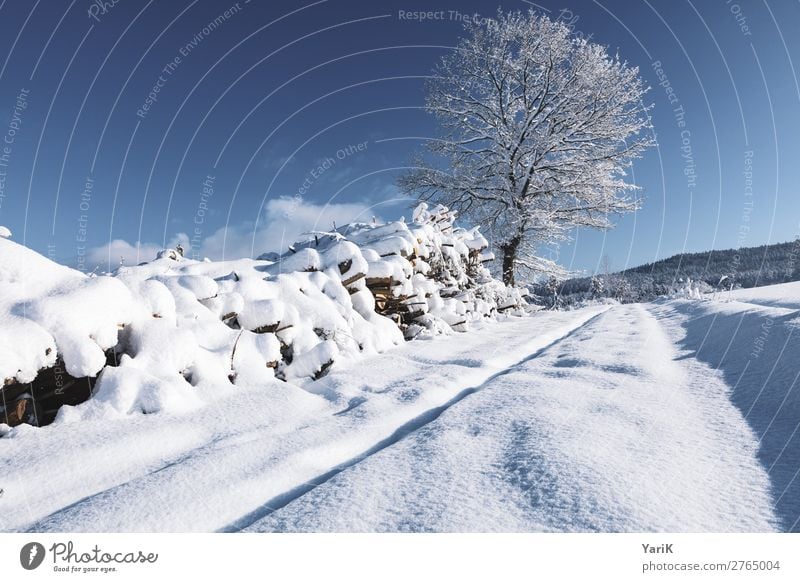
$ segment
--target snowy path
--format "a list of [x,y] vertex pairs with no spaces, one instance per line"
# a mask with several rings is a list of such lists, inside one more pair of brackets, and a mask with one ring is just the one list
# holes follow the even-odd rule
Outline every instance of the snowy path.
[[165,418],[157,415],[18,431],[13,438],[3,438],[0,461],[6,494],[0,501],[0,530],[33,529],[43,531],[182,531],[236,530],[247,525],[345,467],[385,447],[428,420],[485,380],[584,325],[606,308],[598,308],[576,312],[542,314],[534,318],[489,324],[474,333],[410,343],[391,352],[361,361],[351,369],[338,370],[308,388],[321,393],[320,397],[280,381],[263,388],[226,390],[217,403],[190,417]]
[[[794,390],[800,371],[800,317],[788,308],[708,301],[669,301],[658,304],[601,307],[569,312],[539,313],[530,318],[491,323],[472,333],[412,342],[301,387],[279,382],[262,387],[221,389],[214,403],[192,415],[170,417],[160,414],[16,430],[0,440],[0,530],[81,531],[733,531],[797,530],[800,514],[800,389]],[[766,349],[757,357],[748,354],[762,339]]]
[[437,420],[254,524],[253,531],[703,531],[763,531],[775,528],[767,475],[756,460],[756,438],[727,396],[728,386],[695,361],[676,361],[677,351],[654,317],[641,305],[616,307],[544,351],[540,357],[523,362],[488,382],[483,389],[444,412]]
[[[758,459],[769,475],[775,508],[782,530],[800,532],[800,311],[786,308],[800,296],[800,282],[764,288],[757,293],[765,305],[737,302],[669,302],[651,307],[665,329],[669,331],[674,342],[687,356],[685,364],[713,371],[713,375],[728,386],[727,397],[752,429],[758,446]],[[756,289],[740,292],[755,295]]]

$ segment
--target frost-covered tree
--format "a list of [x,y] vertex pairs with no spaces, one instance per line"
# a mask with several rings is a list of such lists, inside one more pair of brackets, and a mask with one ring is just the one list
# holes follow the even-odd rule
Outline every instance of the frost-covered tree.
[[604,281],[601,277],[593,276],[590,282],[590,293],[593,298],[602,297],[605,291],[605,286]]
[[552,309],[556,309],[558,306],[559,300],[559,289],[560,283],[557,277],[551,276],[548,281],[546,287],[548,294],[551,301],[551,305]]
[[453,52],[443,57],[428,88],[427,108],[438,117],[444,136],[427,144],[439,160],[418,160],[416,169],[400,178],[401,187],[418,197],[441,202],[485,228],[502,254],[502,271],[504,282],[512,285],[519,270],[551,274],[559,269],[554,262],[537,256],[537,249],[563,240],[574,226],[610,228],[610,215],[634,211],[639,205],[632,191],[637,188],[626,180],[626,168],[652,144],[648,108],[641,101],[647,90],[636,68],[609,54],[606,48],[573,34],[567,25],[532,12],[498,13],[497,19],[467,25],[466,34]]

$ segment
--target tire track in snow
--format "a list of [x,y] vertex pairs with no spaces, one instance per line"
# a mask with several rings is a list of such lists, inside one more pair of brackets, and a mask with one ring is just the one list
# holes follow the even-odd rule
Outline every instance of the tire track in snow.
[[361,454],[332,468],[317,477],[272,498],[267,502],[217,531],[227,533],[240,531],[307,494],[349,468],[353,467],[410,436],[439,418],[443,413],[469,396],[478,392],[498,378],[510,374],[592,323],[612,308],[608,308],[573,327],[567,332],[514,363],[494,373],[477,385],[465,388],[443,404],[424,412],[401,426],[388,437],[378,442]]

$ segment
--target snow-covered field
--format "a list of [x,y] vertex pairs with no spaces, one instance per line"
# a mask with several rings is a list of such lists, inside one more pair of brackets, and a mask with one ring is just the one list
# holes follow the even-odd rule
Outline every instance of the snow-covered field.
[[797,292],[797,283],[784,283],[784,284],[736,290],[729,293],[722,293],[720,298],[736,301],[771,307],[781,307],[796,310],[800,309],[800,293]]
[[732,299],[605,306],[477,323],[473,332],[414,341],[335,369],[320,381],[271,381],[257,387],[228,386],[197,411],[94,419],[40,428],[19,426],[0,440],[0,529],[15,531],[741,531],[800,530],[800,332],[800,314],[791,307],[800,295],[800,282],[734,294]]
[[524,361],[486,383],[482,390],[397,445],[379,453],[281,509],[254,523],[249,529],[257,531],[337,531],[341,530],[416,531],[768,531],[777,525],[770,501],[768,476],[756,459],[756,441],[741,414],[728,402],[726,386],[703,367],[677,360],[678,352],[653,315],[640,305],[614,307],[549,347],[537,357]]

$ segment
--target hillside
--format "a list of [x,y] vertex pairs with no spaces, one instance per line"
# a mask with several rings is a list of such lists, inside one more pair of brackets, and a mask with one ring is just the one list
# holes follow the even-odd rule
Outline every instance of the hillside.
[[[559,294],[562,300],[568,303],[598,296],[613,297],[625,302],[650,300],[656,297],[671,294],[684,288],[687,281],[691,281],[702,290],[758,287],[800,280],[800,241],[795,241],[747,248],[708,251],[682,254],[615,273],[569,279],[560,285]],[[536,294],[545,297],[552,295],[545,285],[538,285],[533,289]],[[593,290],[592,279],[598,279]]]

